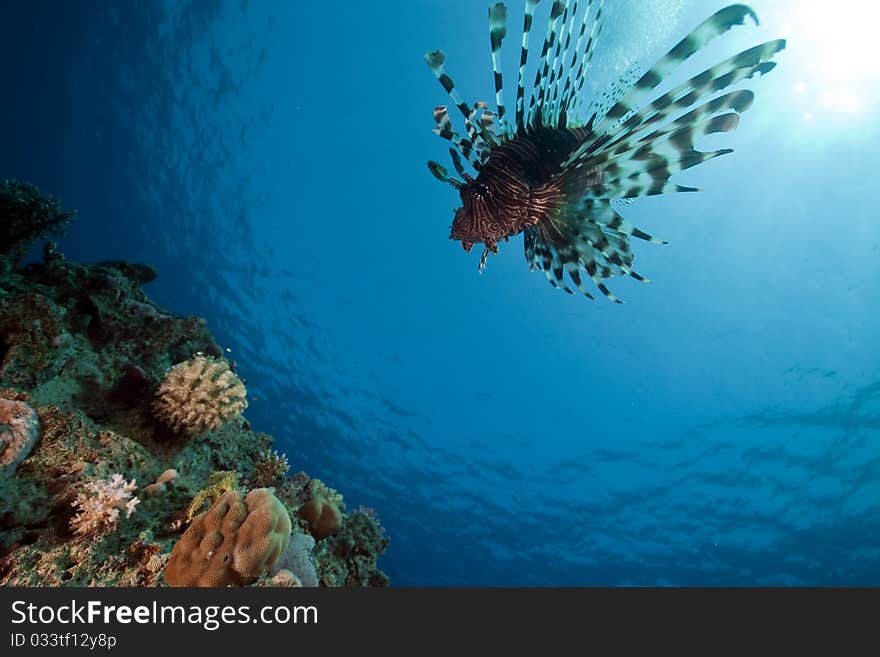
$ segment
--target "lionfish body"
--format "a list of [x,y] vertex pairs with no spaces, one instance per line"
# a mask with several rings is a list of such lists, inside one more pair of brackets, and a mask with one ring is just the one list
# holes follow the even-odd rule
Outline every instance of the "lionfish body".
[[459,190],[463,206],[456,211],[450,234],[467,252],[477,243],[485,246],[479,265],[482,272],[489,254],[498,252],[498,243],[522,232],[528,266],[543,270],[551,284],[572,293],[569,283],[589,298],[594,298],[583,286],[581,272],[585,272],[606,297],[619,302],[602,281],[623,274],[650,283],[632,269],[631,237],[658,243],[662,242],[627,222],[616,210],[616,200],[698,190],[670,183],[671,176],[732,150],[699,151],[694,144],[702,136],[736,129],[740,115],[753,103],[753,92],[743,89],[720,93],[738,82],[773,69],[773,57],[785,48],[785,40],[768,41],[729,58],[659,96],[652,92],[675,68],[715,38],[756,15],[746,5],[729,5],[703,22],[630,86],[620,89],[617,99],[584,111],[581,92],[602,30],[604,0],[586,0],[584,12],[579,12],[578,0],[553,0],[547,29],[528,103],[524,81],[530,32],[537,0],[526,0],[514,120],[510,119],[503,98],[500,47],[506,35],[507,8],[500,2],[489,7],[490,37],[498,112],[490,112],[485,101],[470,105],[462,101],[444,67],[445,55],[440,51],[426,53],[426,61],[464,117],[465,134],[455,131],[445,105],[434,108],[435,133],[452,143],[449,154],[461,179],[450,177],[445,168],[433,161],[427,164],[434,176]]

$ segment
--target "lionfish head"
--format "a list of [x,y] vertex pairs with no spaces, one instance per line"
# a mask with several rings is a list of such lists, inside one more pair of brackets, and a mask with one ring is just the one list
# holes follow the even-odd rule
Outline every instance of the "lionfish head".
[[495,227],[498,222],[494,221],[489,203],[491,195],[490,189],[484,183],[473,181],[460,187],[462,207],[456,210],[451,228],[450,239],[460,241],[465,251],[470,251],[474,244],[483,243],[493,251],[499,236]]

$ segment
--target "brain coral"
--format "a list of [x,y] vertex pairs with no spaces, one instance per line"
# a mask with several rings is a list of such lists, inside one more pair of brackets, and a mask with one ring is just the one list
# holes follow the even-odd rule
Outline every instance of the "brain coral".
[[213,429],[243,412],[247,406],[246,389],[240,378],[231,370],[225,361],[200,355],[178,364],[167,371],[153,404],[154,415],[177,432],[194,435]]
[[28,455],[36,441],[39,433],[39,422],[37,414],[29,405],[22,401],[0,398],[0,475],[11,475],[19,463]]
[[165,572],[165,578],[170,586],[188,586],[211,587],[249,584],[269,570],[287,548],[292,528],[289,516],[284,506],[268,488],[251,490],[243,500],[239,491],[229,491],[219,498],[206,512],[195,519],[172,550]]

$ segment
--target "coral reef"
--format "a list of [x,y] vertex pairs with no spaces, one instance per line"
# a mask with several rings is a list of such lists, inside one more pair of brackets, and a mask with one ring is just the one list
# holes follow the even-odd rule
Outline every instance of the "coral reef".
[[253,489],[244,497],[237,491],[229,491],[217,500],[208,511],[196,518],[174,547],[165,570],[165,579],[172,586],[218,586],[250,584],[269,571],[287,547],[291,532],[291,524],[288,511],[269,489]]
[[62,211],[58,199],[45,196],[35,186],[13,180],[8,180],[0,184],[0,213],[3,229],[0,233],[0,272],[14,267],[33,241],[52,235],[60,234],[66,224],[71,221],[75,213]]
[[155,416],[164,422],[175,431],[191,435],[196,435],[215,428],[241,414],[247,407],[246,390],[242,381],[230,368],[226,361],[202,355],[197,356],[174,366],[166,373],[157,393],[153,406]]
[[37,414],[29,405],[22,401],[0,398],[0,476],[10,475],[15,471],[16,467],[31,451],[39,435],[39,422]]
[[[272,451],[273,437],[253,430],[241,413],[245,393],[226,396],[236,411],[204,409],[213,419],[174,424],[156,416],[156,401],[170,371],[200,372],[191,381],[221,390],[237,390],[238,377],[200,318],[176,316],[156,306],[141,289],[157,275],[149,266],[114,261],[83,265],[65,259],[53,245],[44,250],[44,260],[18,269],[11,265],[13,254],[69,219],[54,200],[38,198],[33,188],[19,187],[20,203],[0,202],[0,225],[21,227],[19,240],[0,254],[7,264],[0,272],[0,469],[0,586],[166,586],[167,564],[188,530],[203,525],[223,496],[238,496],[246,511],[257,482],[271,480],[275,493],[258,493],[251,501],[263,500],[266,508],[238,526],[236,544],[247,540],[258,555],[262,545],[285,555],[288,544],[310,545],[296,563],[282,568],[283,558],[255,560],[256,567],[213,580],[243,585],[292,584],[296,581],[278,572],[283,569],[307,586],[384,586],[389,582],[376,563],[388,545],[376,520],[363,513],[346,514],[341,494],[303,472],[284,477],[281,455]],[[300,507],[318,497],[339,510],[340,529],[311,547],[308,521],[301,518]]]

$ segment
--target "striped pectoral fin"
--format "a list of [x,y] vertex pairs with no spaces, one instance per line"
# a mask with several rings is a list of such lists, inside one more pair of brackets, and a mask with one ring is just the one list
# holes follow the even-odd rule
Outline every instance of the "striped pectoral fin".
[[757,23],[758,19],[753,10],[742,4],[728,6],[720,10],[696,28],[675,46],[638,80],[624,96],[608,110],[601,126],[597,126],[597,133],[603,133],[614,127],[610,122],[622,119],[640,107],[652,92],[668,74],[711,41],[736,26],[744,24],[747,18],[751,18]]
[[[680,186],[669,182],[672,175],[733,151],[728,149],[703,152],[696,149],[695,144],[699,138],[712,134],[733,131],[739,124],[739,111],[745,111],[754,96],[750,91],[740,90],[715,99],[673,121],[662,129],[596,153],[585,162],[572,165],[562,174],[564,188],[570,197],[576,196],[580,170],[601,170],[602,176],[598,183],[583,191],[583,199],[630,198],[676,192],[698,191],[695,188]],[[716,112],[732,110],[722,114]]]
[[607,206],[606,214],[603,218],[604,223],[602,225],[614,232],[633,237],[649,242],[657,244],[669,244],[666,240],[659,239],[641,230],[625,219],[614,210],[608,201],[600,201]]
[[[594,152],[600,148],[612,147],[645,131],[652,126],[666,121],[675,113],[689,108],[704,98],[752,76],[766,74],[776,66],[770,59],[785,48],[785,40],[774,40],[742,52],[703,72],[656,99],[641,111],[633,115],[622,124],[619,131],[615,134],[610,133],[594,141],[585,152]],[[746,107],[736,111],[745,111]]]
[[777,65],[771,59],[785,48],[785,40],[780,39],[767,42],[741,52],[706,70],[659,97],[620,124],[617,130],[608,131],[608,127],[592,141],[585,143],[568,158],[566,165],[578,160],[586,160],[595,153],[613,148],[625,142],[632,142],[653,125],[665,123],[677,112],[686,110],[702,100],[743,80],[768,73]]
[[607,288],[603,280],[614,275],[629,274],[640,280],[647,280],[631,271],[632,254],[622,248],[612,246],[608,241],[601,242],[601,229],[595,224],[579,226],[568,218],[554,221],[555,226],[543,225],[529,227],[525,232],[525,253],[530,269],[539,269],[543,271],[551,285],[571,294],[572,290],[565,276],[581,294],[591,299],[596,299],[583,285],[582,271],[588,275],[604,296],[617,303],[623,302]]
[[635,237],[660,244],[667,243],[655,238],[627,222],[615,212],[608,201],[597,201],[587,200],[577,209],[568,211],[568,221],[578,224],[578,239],[586,244],[579,246],[579,251],[586,251],[588,246],[593,249],[595,259],[600,266],[599,273],[603,279],[612,276],[627,275],[641,282],[648,283],[653,281],[642,276],[631,268],[634,258],[629,239]]

